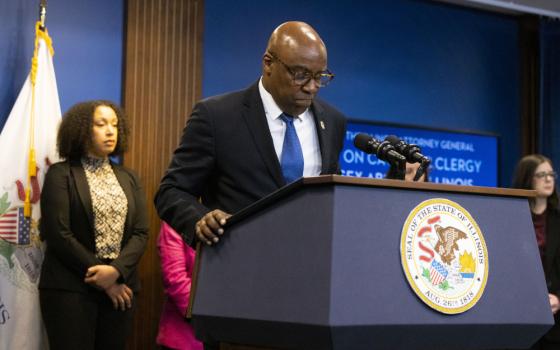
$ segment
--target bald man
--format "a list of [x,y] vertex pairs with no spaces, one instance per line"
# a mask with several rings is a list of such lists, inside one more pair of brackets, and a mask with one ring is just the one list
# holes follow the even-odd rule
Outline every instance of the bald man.
[[155,203],[159,216],[181,234],[186,243],[192,245],[196,238],[208,245],[216,244],[224,232],[222,227],[231,215],[301,176],[339,173],[338,157],[342,148],[347,119],[338,111],[316,97],[319,89],[327,85],[334,76],[327,68],[327,49],[315,29],[303,22],[286,22],[275,29],[270,38],[262,60],[262,77],[247,89],[205,99],[196,104],[184,130],[180,143],[162,180],[155,198]]

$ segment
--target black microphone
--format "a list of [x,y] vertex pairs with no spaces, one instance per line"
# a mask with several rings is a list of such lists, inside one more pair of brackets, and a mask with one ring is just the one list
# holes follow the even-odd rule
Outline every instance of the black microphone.
[[396,151],[403,155],[409,163],[420,163],[427,167],[430,163],[430,159],[425,156],[421,153],[421,149],[416,145],[412,144],[408,144],[394,135],[390,135],[385,138],[385,141],[388,141],[396,150]]
[[367,134],[363,133],[359,133],[354,139],[354,146],[368,154],[374,154],[381,160],[386,161],[393,164],[398,164],[406,162],[406,158],[398,152],[395,149],[390,143],[389,141],[380,142],[376,139]]

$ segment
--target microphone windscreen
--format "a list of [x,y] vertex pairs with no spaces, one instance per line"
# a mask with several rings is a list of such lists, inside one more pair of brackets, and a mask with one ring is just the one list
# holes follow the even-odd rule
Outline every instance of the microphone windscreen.
[[389,135],[384,139],[387,141],[393,145],[394,145],[400,142],[401,141],[397,136],[393,135]]
[[365,133],[360,133],[354,137],[354,143],[355,147],[367,153],[371,153],[371,147],[370,140],[372,140],[371,136]]

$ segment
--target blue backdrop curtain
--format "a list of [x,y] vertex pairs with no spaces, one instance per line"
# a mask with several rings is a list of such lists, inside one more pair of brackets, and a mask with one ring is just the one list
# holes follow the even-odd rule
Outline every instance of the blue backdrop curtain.
[[540,72],[541,76],[541,88],[539,128],[541,137],[539,144],[540,152],[550,157],[556,166],[556,170],[560,171],[560,63],[560,20],[541,19],[541,35],[540,58],[541,68]]

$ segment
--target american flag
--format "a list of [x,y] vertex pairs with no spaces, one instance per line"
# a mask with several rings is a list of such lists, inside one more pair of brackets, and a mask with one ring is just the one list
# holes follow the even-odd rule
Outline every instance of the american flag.
[[436,259],[433,259],[431,264],[430,267],[430,279],[432,284],[434,285],[438,285],[443,282],[446,278],[448,274],[448,272],[443,265],[436,261]]
[[30,243],[30,230],[31,222],[30,218],[26,218],[24,215],[24,207],[16,207],[9,210],[3,215],[0,218],[0,238],[1,238],[11,243],[25,245]]

